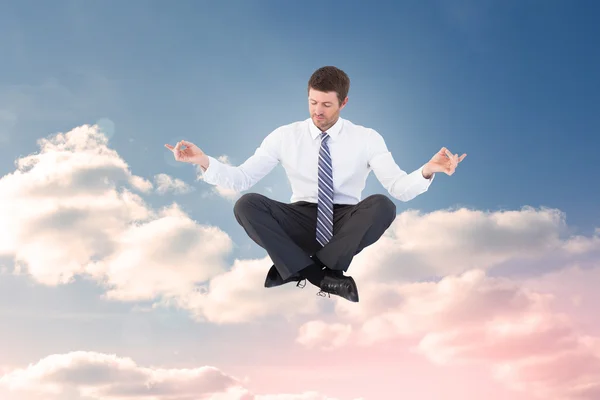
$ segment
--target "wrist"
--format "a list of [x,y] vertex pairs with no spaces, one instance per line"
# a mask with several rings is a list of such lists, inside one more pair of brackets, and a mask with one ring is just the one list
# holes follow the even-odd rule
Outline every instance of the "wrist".
[[423,178],[427,179],[431,179],[431,178],[433,174],[433,170],[432,172],[428,164],[426,164],[422,169],[422,174]]
[[202,169],[204,171],[209,168],[210,161],[207,155],[205,154],[203,154],[200,158],[197,163]]

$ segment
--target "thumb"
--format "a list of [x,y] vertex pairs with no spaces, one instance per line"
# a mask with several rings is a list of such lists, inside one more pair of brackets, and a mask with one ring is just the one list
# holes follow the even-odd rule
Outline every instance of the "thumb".
[[181,140],[181,143],[187,147],[197,147],[197,146],[190,142],[185,140]]

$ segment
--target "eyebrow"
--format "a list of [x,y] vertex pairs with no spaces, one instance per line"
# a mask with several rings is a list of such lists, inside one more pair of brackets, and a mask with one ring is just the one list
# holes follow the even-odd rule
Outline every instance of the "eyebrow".
[[[332,104],[332,102],[330,101],[326,101],[322,103],[328,104]],[[315,99],[309,98],[311,102],[317,102]]]

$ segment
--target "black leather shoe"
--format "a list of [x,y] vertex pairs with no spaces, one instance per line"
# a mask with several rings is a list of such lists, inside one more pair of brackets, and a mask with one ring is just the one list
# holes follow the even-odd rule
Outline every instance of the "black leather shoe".
[[332,272],[328,271],[325,276],[320,285],[321,291],[316,294],[322,296],[333,294],[341,297],[352,302],[358,302],[359,300],[357,286],[353,278],[349,276],[344,276],[341,271]]
[[279,273],[274,265],[273,265],[268,272],[265,280],[264,287],[269,288],[279,286],[291,282],[297,282],[297,286],[302,288],[306,285],[305,279],[298,274],[295,274],[284,280]]

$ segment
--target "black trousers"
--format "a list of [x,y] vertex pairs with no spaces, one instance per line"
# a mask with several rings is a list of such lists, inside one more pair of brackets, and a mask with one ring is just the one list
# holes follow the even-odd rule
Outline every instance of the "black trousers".
[[334,204],[334,220],[333,237],[323,248],[316,239],[317,204],[308,202],[283,203],[256,193],[246,193],[239,198],[234,207],[234,214],[238,222],[253,241],[266,250],[281,277],[285,279],[313,263],[311,256],[315,255],[324,264],[331,269],[347,271],[354,256],[368,246],[376,242],[396,218],[396,205],[387,197],[378,193],[367,197],[355,205]]

